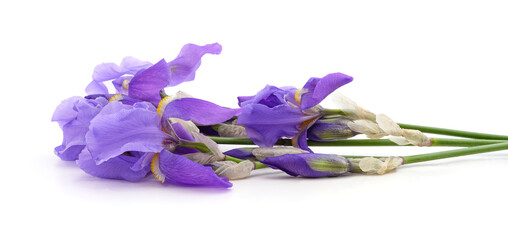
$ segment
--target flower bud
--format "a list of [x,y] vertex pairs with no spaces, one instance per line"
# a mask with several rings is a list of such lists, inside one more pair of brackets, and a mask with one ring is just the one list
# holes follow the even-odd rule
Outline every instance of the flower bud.
[[351,168],[351,164],[349,160],[341,156],[333,154],[325,154],[303,153],[301,154],[288,154],[276,157],[269,157],[260,162],[275,169],[279,169],[292,176],[298,176],[315,178],[318,177],[332,177],[342,175],[348,173]]
[[323,118],[319,120],[308,130],[307,135],[310,140],[319,141],[330,141],[344,139],[349,138],[359,134],[348,127],[348,123],[351,123],[352,121],[343,117],[333,117],[331,118]]

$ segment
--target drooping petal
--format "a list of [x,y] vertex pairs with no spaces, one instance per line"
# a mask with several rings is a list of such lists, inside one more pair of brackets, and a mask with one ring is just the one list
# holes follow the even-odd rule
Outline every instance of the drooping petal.
[[221,123],[228,120],[237,115],[241,112],[241,109],[233,109],[222,107],[213,103],[204,100],[193,98],[184,98],[176,100],[169,103],[166,107],[163,114],[163,120],[170,117],[175,118],[179,118],[185,120],[191,120],[198,124],[207,125],[211,125]]
[[131,97],[151,102],[156,105],[161,101],[160,90],[168,86],[170,77],[170,70],[165,60],[163,59],[151,67],[139,72],[130,80],[128,90],[128,95]]
[[155,112],[155,107],[150,104],[144,103],[136,103],[132,106],[123,104],[117,101],[109,103],[91,122],[86,137],[87,146],[94,160],[99,164],[128,151],[151,152],[159,152],[163,147],[163,141],[167,135],[161,129],[159,115]]
[[97,165],[93,159],[89,151],[85,148],[79,156],[79,158],[76,162],[79,167],[84,171],[89,174],[96,177],[111,179],[116,179],[125,180],[129,181],[134,182],[138,181],[145,177],[150,170],[149,166],[135,170],[131,168],[135,162],[139,159],[139,157],[130,155],[120,155],[116,157],[109,159],[105,162],[101,164]]
[[346,84],[352,82],[353,78],[347,75],[340,73],[333,73],[329,74],[322,78],[310,78],[304,86],[302,91],[301,100],[301,109],[303,110],[311,108],[317,105],[331,93],[340,87]]
[[172,61],[168,63],[171,70],[170,75],[171,73],[170,81],[168,86],[174,86],[178,85],[183,82],[190,81],[194,80],[196,71],[199,67],[201,63],[202,56],[208,53],[211,54],[220,54],[222,50],[221,44],[215,43],[202,46],[200,46],[193,44],[187,44],[183,46],[178,56]]
[[72,98],[66,100],[58,107],[53,117],[53,121],[56,121],[62,124],[63,138],[62,145],[55,147],[55,154],[65,161],[72,161],[77,159],[79,154],[86,144],[85,135],[87,133],[90,122],[101,110],[108,102],[103,97],[94,99]]
[[325,154],[304,153],[300,154],[288,154],[276,157],[270,157],[260,162],[275,169],[279,169],[292,176],[298,176],[315,178],[318,177],[329,177],[342,175],[350,171],[351,165],[348,160],[340,156],[332,154]]
[[239,115],[237,123],[244,126],[246,128],[247,136],[252,139],[254,143],[262,147],[270,147],[274,145],[280,137],[293,137],[298,133],[300,125],[305,121],[311,119],[313,116],[307,116],[302,113],[299,108],[288,105],[280,105],[272,108],[259,104],[251,104],[243,108],[243,112]]
[[314,123],[320,118],[319,114],[312,119],[306,121],[301,124],[300,127],[298,134],[294,137],[292,139],[292,144],[294,147],[302,149],[310,152],[314,152],[308,147],[307,140],[307,135],[308,129],[314,125]]
[[217,187],[230,188],[232,185],[227,178],[222,178],[217,176],[211,167],[207,167],[194,162],[186,158],[186,157],[174,154],[166,150],[163,150],[159,155],[159,165],[160,171],[164,176],[164,180],[173,183],[185,185]]

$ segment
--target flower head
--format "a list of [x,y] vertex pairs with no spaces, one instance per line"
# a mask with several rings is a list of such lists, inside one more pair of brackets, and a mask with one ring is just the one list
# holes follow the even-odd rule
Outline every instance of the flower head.
[[310,151],[306,143],[307,135],[307,129],[315,123],[322,115],[321,109],[318,105],[323,99],[336,89],[352,81],[352,77],[346,75],[341,73],[331,73],[322,78],[313,78],[309,79],[302,89],[298,90],[290,87],[280,88],[268,85],[254,96],[244,97],[238,97],[239,104],[242,108],[242,112],[238,117],[238,124],[243,125],[246,129],[247,136],[253,140],[256,144],[262,147],[272,147],[278,139],[282,137],[288,137],[293,138],[293,145],[300,148]]

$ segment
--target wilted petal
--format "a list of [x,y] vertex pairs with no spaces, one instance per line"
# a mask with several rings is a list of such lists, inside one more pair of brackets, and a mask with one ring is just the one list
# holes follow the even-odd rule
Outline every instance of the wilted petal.
[[229,188],[233,185],[225,178],[218,177],[211,167],[206,167],[190,160],[183,156],[177,155],[165,150],[163,150],[159,155],[159,165],[160,171],[164,176],[165,181],[179,184],[188,185]]
[[119,102],[115,101],[107,105],[100,114],[99,114],[91,121],[88,133],[86,135],[87,146],[94,160],[99,164],[104,162],[111,158],[128,151],[151,152],[159,152],[163,147],[163,141],[167,135],[161,129],[159,115],[155,112],[155,108],[151,104],[141,103],[137,103],[132,106],[123,104]]
[[160,90],[168,86],[169,82],[170,74],[170,70],[165,60],[163,59],[151,67],[137,73],[130,81],[128,89],[128,95],[131,97],[151,102],[156,105],[161,101]]
[[170,117],[175,118],[179,118],[185,120],[191,120],[198,124],[207,125],[211,125],[221,123],[228,120],[237,115],[241,112],[241,109],[233,109],[222,107],[213,103],[207,101],[194,98],[184,98],[176,100],[169,103],[166,107],[163,114],[163,120]]
[[134,182],[138,181],[145,177],[150,170],[148,166],[135,171],[131,169],[133,165],[140,157],[129,155],[121,155],[112,158],[98,166],[92,158],[89,151],[85,148],[79,156],[79,158],[76,162],[79,167],[84,171],[89,174],[96,177],[111,179],[119,179]]
[[333,73],[329,74],[322,78],[313,78],[309,79],[303,88],[301,98],[301,109],[303,110],[311,108],[317,105],[331,93],[340,87],[352,81],[353,78],[347,75],[340,73]]
[[221,45],[217,43],[200,46],[193,44],[187,44],[183,46],[178,56],[172,61],[168,63],[171,70],[170,75],[171,73],[170,81],[168,86],[175,86],[183,82],[190,81],[194,80],[195,76],[195,71],[200,67],[201,61],[202,56],[208,53],[211,54],[220,54],[222,49]]
[[277,157],[270,157],[260,162],[275,169],[279,169],[292,176],[313,177],[311,178],[338,176],[350,172],[350,162],[346,159],[340,156],[332,154],[323,154],[303,153],[301,154],[289,154]]
[[251,104],[243,108],[243,112],[238,117],[238,124],[242,125],[246,128],[247,136],[252,139],[254,143],[262,147],[270,147],[274,145],[280,137],[292,137],[297,134],[300,126],[303,122],[312,118],[312,116],[307,116],[302,113],[299,108],[288,105],[280,105],[272,108],[259,104]]

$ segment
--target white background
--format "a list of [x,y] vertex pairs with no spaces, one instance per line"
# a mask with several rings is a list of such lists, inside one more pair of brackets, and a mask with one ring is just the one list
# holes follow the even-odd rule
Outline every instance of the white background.
[[[394,173],[383,176],[349,176],[325,179],[292,178],[272,170],[260,170],[247,179],[234,182],[234,187],[229,190],[164,186],[151,179],[138,183],[99,179],[87,175],[72,163],[59,160],[52,151],[61,141],[61,130],[50,119],[55,107],[66,97],[83,95],[95,65],[104,62],[119,62],[128,55],[153,62],[173,59],[185,43],[204,44],[218,42],[223,45],[223,53],[217,56],[206,55],[194,81],[166,91],[184,90],[195,96],[229,107],[236,107],[236,95],[252,95],[267,84],[302,86],[309,77],[321,77],[332,72],[344,72],[356,79],[340,91],[371,111],[386,114],[400,122],[503,134],[508,134],[506,106],[508,71],[508,7],[501,1],[352,1],[348,3],[309,1],[253,1],[247,3],[216,1],[81,1],[5,1],[0,4],[1,150],[0,239],[199,239],[262,239],[377,238],[402,239],[457,238],[506,239],[508,151],[404,166]],[[314,151],[365,155],[370,154],[407,155],[446,149],[386,148],[327,148]]]

